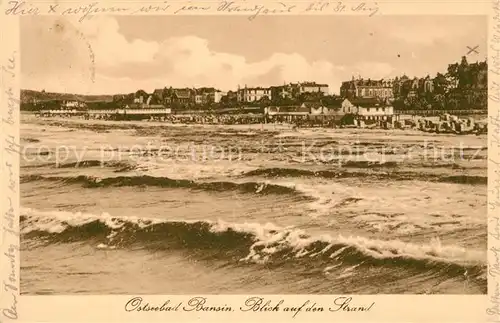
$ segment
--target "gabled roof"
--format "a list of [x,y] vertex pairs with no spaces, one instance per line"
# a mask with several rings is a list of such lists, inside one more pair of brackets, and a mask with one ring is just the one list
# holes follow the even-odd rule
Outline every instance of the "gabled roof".
[[279,112],[292,112],[296,111],[299,107],[300,106],[281,106],[279,107],[278,108]]
[[270,87],[244,87],[246,88],[242,88],[239,90],[270,90]]
[[307,107],[295,106],[280,106],[282,107],[278,107],[279,112],[291,112],[289,113],[298,112],[309,112],[310,110],[311,109]]
[[125,106],[128,108],[133,109],[142,108],[142,104],[134,103],[130,103]]
[[325,107],[324,105],[324,110],[328,111],[332,110],[333,111],[340,110],[341,108],[341,106],[339,105],[326,105]]
[[354,106],[369,107],[380,106],[384,104],[375,98],[358,98],[351,101],[350,101]]
[[298,107],[295,112],[308,112],[310,111],[310,107],[306,107],[308,106],[304,107]]
[[364,87],[371,87],[369,86],[378,87],[392,87],[393,81],[394,80],[386,79],[375,80],[369,79],[358,79],[354,80],[348,81],[343,82],[341,87],[345,89],[346,88],[353,88],[357,86]]
[[346,99],[342,99],[338,98],[337,99],[330,101],[326,104],[323,104],[323,106],[336,107],[340,107],[344,101]]
[[177,97],[178,98],[190,98],[191,96],[191,91],[188,89],[177,89],[173,91]]
[[322,104],[318,102],[304,102],[301,106],[301,108],[318,108],[322,106]]
[[155,89],[153,92],[152,96],[153,101],[162,100],[163,100],[163,89]]
[[218,91],[213,87],[204,87],[196,89],[196,92],[200,94],[203,94],[208,92],[211,93]]
[[322,84],[314,82],[304,82],[299,84],[302,86],[306,86],[323,87],[328,87],[328,84]]

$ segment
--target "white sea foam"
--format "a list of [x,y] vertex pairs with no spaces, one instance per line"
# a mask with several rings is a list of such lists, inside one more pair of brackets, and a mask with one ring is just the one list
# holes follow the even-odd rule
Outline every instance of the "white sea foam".
[[[283,228],[271,223],[230,223],[219,220],[217,221],[202,221],[211,225],[210,230],[215,234],[222,233],[229,230],[252,235],[254,242],[250,248],[249,253],[242,261],[264,262],[269,260],[273,254],[284,252],[291,253],[294,257],[299,258],[314,254],[328,254],[334,246],[336,250],[329,255],[333,260],[352,247],[365,255],[375,259],[398,258],[408,258],[449,262],[465,264],[484,264],[486,260],[486,251],[468,249],[454,245],[443,245],[439,238],[434,238],[427,244],[419,244],[409,243],[398,240],[380,240],[359,236],[327,235],[311,236],[306,231],[290,227]],[[23,208],[21,214],[28,218],[22,222],[23,234],[33,231],[61,232],[69,226],[79,226],[99,219],[112,229],[119,229],[127,222],[136,224],[140,227],[144,228],[155,224],[176,222],[195,223],[200,221],[181,221],[139,218],[135,217],[113,217],[107,213],[97,215],[56,211],[39,211],[31,209]],[[319,245],[321,249],[312,246]]]
[[243,131],[241,132],[218,132],[217,135],[230,136],[237,136],[235,135],[242,136],[255,136],[259,134],[257,132],[247,131]]
[[98,220],[102,222],[111,229],[121,229],[126,222],[133,223],[143,228],[163,221],[154,218],[148,219],[149,218],[129,217],[123,218],[112,216],[108,213],[104,212],[99,215],[89,213],[61,211],[43,211],[22,207],[20,215],[26,217],[26,221],[22,221],[22,228],[21,233],[24,234],[34,231],[43,231],[51,233],[60,233],[70,227],[80,226]]
[[139,162],[136,170],[141,172],[144,175],[156,177],[167,177],[173,179],[185,179],[190,180],[205,179],[217,177],[229,176],[229,177],[241,175],[247,172],[255,170],[259,167],[256,166],[222,160],[215,163],[211,162],[185,161],[181,162],[177,161],[167,161],[163,162],[151,161],[143,161]]

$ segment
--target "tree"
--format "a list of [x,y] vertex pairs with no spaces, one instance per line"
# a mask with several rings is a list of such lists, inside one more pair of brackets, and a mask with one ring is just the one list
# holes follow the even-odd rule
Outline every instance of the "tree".
[[146,91],[145,91],[141,89],[136,92],[136,97],[143,95],[143,96],[147,96],[147,95]]
[[394,100],[393,105],[394,109],[397,110],[406,110],[408,108],[405,103],[403,99],[396,99],[398,100]]
[[265,107],[269,107],[267,106],[271,105],[271,101],[268,96],[264,96],[262,97],[258,100],[258,102],[259,106],[264,108]]
[[337,100],[338,102],[338,97],[337,97],[334,95],[325,95],[321,98],[321,102],[324,104],[328,104],[335,103]]
[[113,95],[113,99],[112,97],[113,102],[117,103],[121,103],[123,102],[125,98],[124,95]]
[[461,92],[457,89],[452,89],[448,94],[446,98],[446,108],[449,109],[459,109],[462,96]]
[[442,73],[437,73],[437,74],[433,81],[434,85],[434,93],[439,94],[445,94],[448,90],[450,85],[445,75],[441,74]]
[[125,96],[125,98],[124,103],[133,103],[134,101],[135,94],[133,93],[131,93]]
[[276,106],[287,106],[296,105],[297,103],[298,102],[294,99],[290,97],[286,96],[284,97],[280,95],[275,95],[277,96],[273,96],[271,100],[271,105]]
[[466,58],[464,55],[458,69],[459,85],[458,83],[459,88],[468,88],[471,86],[472,82],[471,68],[470,68]]
[[238,101],[236,96],[228,94],[222,97],[219,104],[221,108],[230,108],[237,107],[241,104]]
[[409,97],[408,97],[404,100],[404,104],[407,108],[412,109],[416,109],[417,107],[417,103],[418,99],[416,97],[412,96]]
[[459,65],[458,63],[454,63],[449,65],[447,71],[447,77],[452,79],[457,80],[459,79]]
[[305,93],[301,93],[298,98],[299,99],[299,103],[310,101],[318,102],[323,98],[324,94],[323,92],[303,92]]
[[434,107],[438,109],[445,109],[446,105],[446,98],[444,94],[435,94],[432,101],[433,107]]
[[399,91],[400,97],[405,98],[407,97],[411,89],[411,80],[403,80],[400,87]]

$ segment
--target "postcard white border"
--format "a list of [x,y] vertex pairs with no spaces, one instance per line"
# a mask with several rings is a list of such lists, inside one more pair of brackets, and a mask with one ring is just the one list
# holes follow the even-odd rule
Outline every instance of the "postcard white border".
[[[493,275],[488,276],[489,295],[478,296],[456,295],[447,296],[427,295],[408,296],[404,295],[228,295],[205,295],[211,305],[228,305],[238,310],[250,296],[259,296],[276,303],[280,300],[291,306],[299,306],[308,300],[327,309],[336,297],[350,296],[361,304],[376,304],[369,312],[350,313],[342,312],[301,312],[293,318],[293,313],[281,312],[242,312],[237,310],[232,312],[126,312],[125,305],[131,297],[140,296],[152,304],[162,304],[167,300],[186,303],[191,297],[204,295],[190,295],[70,296],[21,296],[5,286],[11,272],[5,253],[14,253],[14,260],[17,267],[15,288],[19,289],[19,252],[8,248],[12,245],[19,246],[19,239],[15,232],[19,232],[19,157],[10,151],[19,143],[19,110],[12,111],[12,98],[6,92],[12,90],[19,97],[20,56],[19,39],[19,16],[35,14],[34,8],[38,8],[38,14],[49,14],[51,5],[71,7],[88,6],[91,2],[59,1],[39,1],[25,2],[25,11],[17,15],[5,15],[6,11],[12,6],[12,2],[4,1],[1,5],[1,43],[2,89],[0,111],[2,120],[13,120],[12,124],[3,123],[0,127],[1,170],[0,175],[0,201],[3,229],[0,234],[2,243],[0,280],[3,280],[0,297],[0,321],[10,321],[3,314],[12,310],[17,314],[17,320],[24,322],[87,322],[100,321],[105,322],[160,321],[187,322],[196,321],[219,322],[223,321],[252,322],[262,320],[278,322],[286,321],[307,322],[311,321],[368,322],[469,322],[500,321],[499,300],[495,298],[500,279]],[[366,2],[367,6],[378,8],[377,15],[453,15],[485,14],[490,16],[489,35],[491,48],[493,36],[500,32],[500,17],[495,17],[495,8],[499,7],[498,1],[401,1],[386,1]],[[343,12],[316,11],[305,12],[311,1],[280,1],[296,8],[288,12],[272,11],[283,6],[276,1],[255,2],[245,1],[245,5],[254,4],[262,5],[269,10],[261,15],[333,15],[364,15],[369,19],[367,12],[355,12],[348,9],[359,5],[361,1],[343,1],[347,9]],[[497,200],[494,189],[500,182],[500,171],[495,162],[500,162],[500,150],[495,144],[490,123],[489,136],[489,205]],[[170,1],[174,7],[210,5],[213,9],[201,11],[185,11],[176,14],[205,15],[241,15],[241,19],[249,19],[249,23],[259,23],[259,16],[250,19],[248,12],[221,12],[216,10],[218,1],[191,2],[185,1]],[[92,14],[108,14],[112,7],[139,8],[146,5],[159,5],[162,1],[150,2],[99,2],[93,7],[103,9]],[[12,201],[16,214],[16,225],[12,232],[5,230],[8,223],[3,215],[9,211],[6,196]],[[489,116],[495,116],[500,113],[499,106],[495,100],[489,100]],[[490,89],[496,79],[500,85],[500,77],[490,70],[489,77]],[[489,236],[489,249],[500,246],[500,241]],[[500,58],[495,58],[490,52],[488,62],[500,64]],[[15,178],[14,192],[9,193],[7,183],[12,184],[11,177]],[[173,15],[175,9],[165,12],[135,13]],[[489,220],[494,219],[496,209],[489,207]],[[490,264],[496,261],[493,253],[488,253]],[[131,14],[127,11],[113,14]],[[7,167],[7,163],[16,167]]]

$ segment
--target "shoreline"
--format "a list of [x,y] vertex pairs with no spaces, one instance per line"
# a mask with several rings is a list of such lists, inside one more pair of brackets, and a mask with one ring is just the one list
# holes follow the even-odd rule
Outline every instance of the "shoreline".
[[304,127],[297,128],[293,124],[283,123],[263,123],[255,124],[251,123],[245,124],[214,124],[192,123],[172,123],[161,121],[134,120],[126,121],[107,120],[71,118],[53,117],[49,117],[41,118],[32,114],[22,114],[21,123],[32,123],[36,124],[55,123],[60,123],[72,125],[81,125],[86,128],[92,129],[92,126],[110,126],[111,128],[126,129],[130,129],[146,127],[164,127],[181,128],[192,127],[204,129],[245,131],[265,131],[269,132],[278,131],[292,131],[309,130],[321,132],[329,131],[336,132],[352,132],[361,131],[405,134],[412,135],[416,135],[428,134],[434,136],[487,136],[487,133],[476,134],[472,133],[438,133],[429,131],[425,131],[415,128],[408,128],[404,129],[396,128],[385,129],[380,127]]

